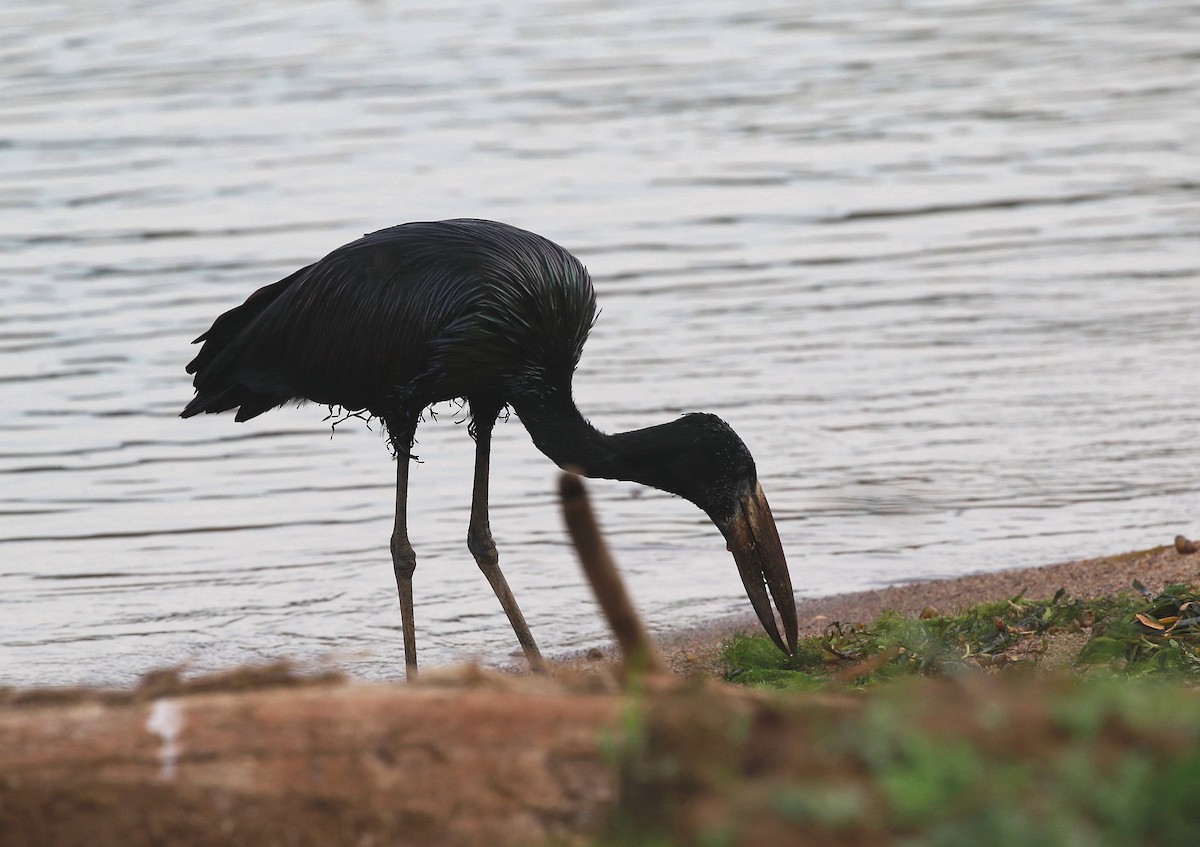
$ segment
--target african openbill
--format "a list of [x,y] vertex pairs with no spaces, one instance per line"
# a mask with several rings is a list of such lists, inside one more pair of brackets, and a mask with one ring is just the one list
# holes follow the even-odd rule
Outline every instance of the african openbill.
[[[797,635],[796,610],[784,553],[750,453],[731,427],[715,415],[694,413],[654,427],[609,435],[596,430],[577,410],[572,397],[572,376],[596,314],[594,287],[583,264],[564,249],[535,234],[496,222],[465,219],[403,224],[367,235],[251,295],[243,304],[223,313],[197,341],[205,344],[186,370],[194,375],[195,396],[181,417],[238,409],[235,420],[244,421],[290,401],[307,400],[376,416],[383,421],[397,456],[396,510],[391,550],[401,607],[407,674],[416,673],[412,580],[416,559],[407,535],[406,506],[409,459],[420,414],[433,403],[462,397],[468,402],[477,450],[467,545],[495,592],[533,669],[543,669],[541,655],[502,573],[488,520],[489,453],[493,426],[506,404],[514,409],[538,448],[558,465],[589,476],[638,482],[684,497],[703,509],[725,536],[759,620],[780,649],[794,652]],[[777,629],[768,590],[782,619],[787,645]]]

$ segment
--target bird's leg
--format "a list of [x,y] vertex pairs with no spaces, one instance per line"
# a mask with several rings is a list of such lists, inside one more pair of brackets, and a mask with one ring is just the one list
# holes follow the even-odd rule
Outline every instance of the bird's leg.
[[468,533],[468,546],[482,572],[487,579],[506,614],[532,671],[543,674],[547,669],[539,649],[498,564],[498,552],[491,533],[488,514],[490,448],[492,431],[499,409],[489,409],[486,416],[476,416],[477,409],[472,405],[473,422],[476,442],[476,457],[470,521]]
[[395,520],[390,546],[401,611],[406,671],[406,677],[410,682],[417,678],[417,667],[412,579],[416,564],[416,557],[408,538],[407,529],[406,507],[410,454],[416,425],[406,428],[389,429],[396,452],[397,474]]

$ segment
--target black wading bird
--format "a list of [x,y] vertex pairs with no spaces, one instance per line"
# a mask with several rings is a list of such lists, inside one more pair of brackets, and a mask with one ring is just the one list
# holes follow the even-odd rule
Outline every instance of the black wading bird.
[[[730,426],[714,415],[694,413],[654,427],[609,435],[596,430],[577,410],[572,397],[572,376],[596,314],[595,294],[587,270],[573,255],[543,237],[500,223],[467,219],[405,224],[369,234],[251,295],[243,304],[221,315],[197,341],[205,343],[186,370],[194,375],[195,396],[181,417],[238,409],[235,420],[244,421],[290,401],[311,401],[381,418],[397,455],[396,511],[391,551],[400,600],[407,673],[417,672],[412,586],[416,558],[407,536],[406,505],[410,451],[421,412],[433,403],[462,397],[468,402],[477,449],[467,545],[496,594],[533,669],[543,669],[540,653],[501,571],[488,520],[489,453],[493,426],[506,404],[514,409],[538,448],[557,464],[588,476],[638,482],[684,497],[704,510],[726,538],[759,621],[781,650],[794,651],[797,637],[796,609],[784,553],[750,453]],[[767,591],[778,609],[787,640],[781,638]]]

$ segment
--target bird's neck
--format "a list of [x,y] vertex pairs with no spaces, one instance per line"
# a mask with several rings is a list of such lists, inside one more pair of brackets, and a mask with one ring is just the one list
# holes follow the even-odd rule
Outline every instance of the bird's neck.
[[564,392],[556,391],[512,402],[513,406],[537,448],[560,467],[586,476],[630,481],[654,485],[654,480],[644,478],[640,464],[630,452],[629,433],[605,434],[588,422],[575,406],[568,390]]

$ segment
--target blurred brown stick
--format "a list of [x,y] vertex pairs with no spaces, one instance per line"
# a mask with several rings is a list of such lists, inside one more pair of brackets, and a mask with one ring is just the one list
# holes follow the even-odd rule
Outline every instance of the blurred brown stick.
[[628,670],[657,673],[665,671],[665,664],[649,637],[629,597],[622,579],[602,537],[581,478],[567,471],[560,478],[560,495],[567,528],[598,602],[613,632]]

